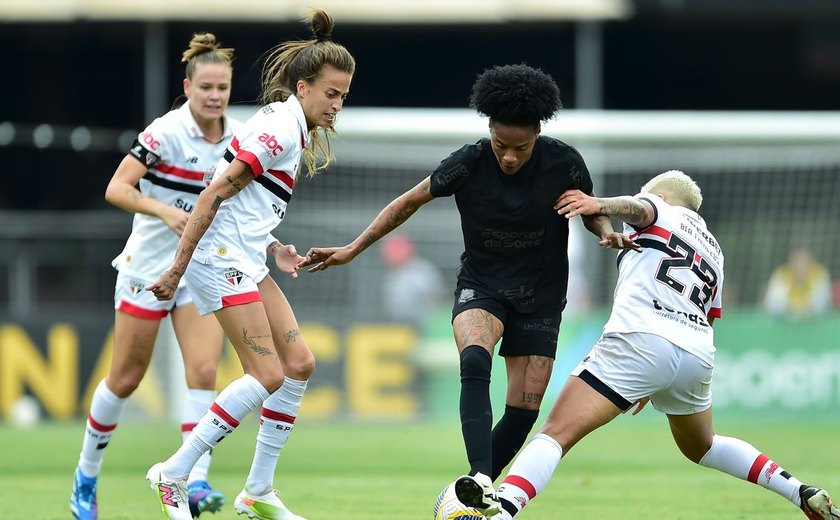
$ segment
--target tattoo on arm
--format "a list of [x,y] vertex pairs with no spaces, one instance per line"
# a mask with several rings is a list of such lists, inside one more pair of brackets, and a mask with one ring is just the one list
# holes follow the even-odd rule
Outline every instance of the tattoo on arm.
[[637,224],[643,222],[645,218],[647,209],[642,201],[632,197],[614,197],[616,198],[599,199],[601,214],[615,217],[625,221],[631,224]]
[[249,336],[246,329],[242,328],[242,338],[245,344],[254,352],[261,356],[271,356],[276,355],[274,348],[268,348],[258,344],[256,340],[267,339],[271,342],[271,334],[260,336]]
[[297,338],[300,337],[301,333],[300,333],[299,329],[292,329],[285,333],[284,336],[286,343],[290,343],[296,341]]

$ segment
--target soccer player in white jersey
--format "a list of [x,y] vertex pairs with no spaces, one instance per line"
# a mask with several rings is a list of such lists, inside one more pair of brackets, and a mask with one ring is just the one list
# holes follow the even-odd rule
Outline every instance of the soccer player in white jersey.
[[[323,10],[315,9],[309,21],[313,39],[282,43],[268,53],[262,76],[262,99],[266,104],[236,133],[210,184],[201,194],[183,232],[173,264],[148,288],[160,300],[172,299],[183,276],[193,291],[194,300],[201,314],[215,313],[242,364],[245,374],[222,390],[181,448],[164,462],[156,464],[146,473],[166,518],[190,519],[183,485],[195,463],[237,427],[250,411],[262,410],[254,458],[243,490],[233,504],[236,512],[253,518],[293,520],[303,518],[288,511],[272,485],[277,459],[292,430],[308,380],[315,367],[315,359],[303,338],[290,304],[265,267],[267,234],[284,219],[302,158],[311,175],[330,163],[328,135],[348,93],[356,62],[344,47],[330,40],[334,19]],[[295,267],[302,259],[292,245],[277,245],[287,262],[277,262],[282,270],[296,277]]]
[[[624,220],[626,232],[643,248],[640,253],[625,251],[618,254],[619,271],[612,312],[599,340],[569,377],[552,408],[547,422],[515,459],[497,494],[504,510],[491,518],[505,520],[517,515],[546,485],[562,457],[585,436],[635,405],[635,415],[649,400],[656,409],[667,415],[677,448],[691,461],[753,483],[776,492],[800,508],[810,520],[838,519],[840,513],[824,490],[804,484],[746,441],[713,433],[712,425],[711,386],[715,348],[711,323],[721,315],[724,258],[720,246],[698,213],[702,200],[700,189],[690,177],[680,171],[669,171],[652,178],[635,197],[596,198],[575,190],[564,192],[554,208],[569,219],[577,215],[604,215]],[[481,486],[465,477],[473,489]]]
[[[93,395],[70,501],[71,512],[79,520],[89,520],[98,518],[96,490],[105,450],[120,419],[127,399],[138,386],[148,368],[161,319],[170,314],[185,365],[187,388],[180,427],[185,437],[207,410],[215,396],[216,371],[223,343],[223,333],[215,319],[200,316],[184,284],[179,284],[172,299],[163,303],[142,289],[169,265],[192,208],[233,135],[234,122],[223,116],[230,97],[233,49],[219,47],[213,34],[195,34],[182,58],[186,65],[183,87],[187,102],[152,122],[140,135],[109,181],[105,197],[110,203],[135,214],[131,234],[122,252],[112,263],[118,271],[115,293],[115,315],[113,357],[108,375],[100,382]],[[209,453],[195,467],[189,478],[190,503],[194,517],[203,511],[219,511],[225,497],[206,482],[210,459]]]

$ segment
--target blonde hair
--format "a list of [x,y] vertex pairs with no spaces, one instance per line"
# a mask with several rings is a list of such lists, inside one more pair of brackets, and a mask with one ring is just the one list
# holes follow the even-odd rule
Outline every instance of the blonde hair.
[[182,63],[186,63],[185,77],[191,80],[193,76],[198,63],[219,63],[224,64],[232,68],[233,52],[233,48],[220,48],[215,36],[211,33],[195,33],[192,38],[187,49],[182,54]]
[[687,207],[695,212],[699,210],[703,200],[700,188],[694,180],[682,171],[676,170],[669,170],[654,177],[641,187],[641,191],[666,195],[670,203]]
[[[285,100],[296,92],[298,81],[303,80],[310,84],[319,76],[323,67],[329,65],[352,76],[355,71],[355,60],[346,48],[330,39],[334,23],[332,16],[322,9],[313,9],[303,21],[307,23],[314,37],[310,39],[285,42],[276,46],[267,53],[261,79],[262,89],[260,101],[265,104]],[[328,133],[335,133],[334,123],[323,129],[323,140],[317,126],[309,130],[312,144],[304,150],[304,160],[310,177],[327,167],[333,159]],[[318,163],[318,157],[322,158],[322,163]]]

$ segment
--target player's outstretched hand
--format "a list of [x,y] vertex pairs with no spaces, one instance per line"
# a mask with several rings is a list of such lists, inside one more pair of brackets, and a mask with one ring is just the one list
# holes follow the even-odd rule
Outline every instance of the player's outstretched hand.
[[270,248],[277,267],[283,272],[289,274],[294,278],[297,278],[298,274],[297,272],[298,266],[305,258],[299,255],[294,245],[290,244]]
[[602,236],[601,240],[599,240],[599,245],[603,248],[610,248],[623,250],[628,249],[638,252],[641,252],[641,246],[628,236],[617,232],[611,232]]
[[174,296],[182,275],[171,267],[162,273],[155,282],[145,287],[145,290],[151,291],[158,300],[161,301],[171,300]]
[[566,190],[555,202],[554,209],[561,215],[565,215],[568,220],[579,215],[596,215],[600,214],[600,205],[597,199],[580,191],[580,190]]
[[308,272],[313,272],[322,271],[333,265],[342,265],[351,261],[355,256],[347,245],[343,247],[315,248],[311,248],[304,257],[303,261],[299,262],[296,268],[298,269],[309,267]]

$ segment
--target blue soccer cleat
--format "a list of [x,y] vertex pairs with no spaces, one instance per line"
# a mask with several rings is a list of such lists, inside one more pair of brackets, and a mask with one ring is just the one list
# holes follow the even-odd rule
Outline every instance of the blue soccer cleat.
[[223,493],[212,488],[207,481],[193,481],[187,485],[190,511],[193,517],[196,518],[203,512],[217,513],[223,507],[225,498]]
[[96,492],[97,482],[97,477],[87,477],[82,474],[81,470],[77,467],[74,476],[74,484],[70,499],[70,508],[74,517],[79,520],[97,520],[98,516],[98,509]]

